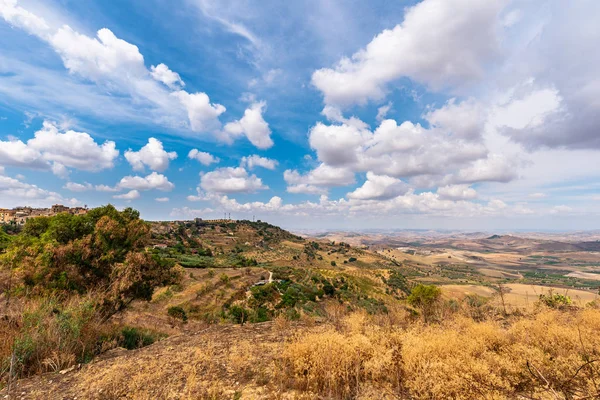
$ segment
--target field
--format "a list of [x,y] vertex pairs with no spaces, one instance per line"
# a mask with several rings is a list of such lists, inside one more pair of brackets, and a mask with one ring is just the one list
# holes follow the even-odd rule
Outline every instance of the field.
[[[575,305],[583,307],[588,303],[599,299],[600,295],[589,291],[580,290],[565,288],[559,288],[547,286],[519,284],[507,284],[502,286],[508,291],[505,295],[505,304],[515,309],[530,309],[534,307],[542,294],[555,293],[565,295],[570,297]],[[468,295],[476,295],[491,299],[493,299],[495,305],[500,307],[500,300],[497,289],[489,286],[469,285],[443,285],[442,288],[444,293],[448,298],[461,299]]]

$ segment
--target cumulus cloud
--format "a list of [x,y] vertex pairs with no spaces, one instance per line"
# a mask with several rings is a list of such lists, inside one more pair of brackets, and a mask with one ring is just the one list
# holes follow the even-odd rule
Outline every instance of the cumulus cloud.
[[122,103],[133,104],[136,110],[143,110],[146,115],[153,115],[154,121],[164,125],[182,127],[198,132],[215,132],[222,128],[218,118],[225,111],[225,107],[219,104],[212,104],[207,94],[202,92],[190,93],[181,89],[184,85],[179,75],[161,63],[148,69],[138,47],[116,36],[110,29],[104,28],[98,30],[95,38],[78,32],[68,25],[62,24],[57,28],[51,27],[45,19],[16,4],[16,0],[1,0],[0,16],[10,24],[38,37],[48,43],[61,58],[65,67],[71,74],[93,82],[99,86],[98,92],[103,93],[117,94]]
[[120,189],[128,189],[145,191],[150,190],[170,191],[176,186],[170,182],[166,176],[153,172],[145,177],[135,176],[126,176],[122,178],[116,187]]
[[94,186],[94,188],[95,190],[101,192],[116,192],[120,190],[118,187],[114,187],[102,184]]
[[58,127],[51,123],[46,121],[43,125],[42,129],[36,132],[34,138],[27,142],[28,147],[40,152],[43,160],[59,163],[67,167],[90,171],[97,171],[113,167],[115,158],[120,154],[116,148],[116,144],[112,141],[106,141],[102,145],[98,145],[90,135],[86,133],[69,130],[63,133],[59,131]]
[[210,131],[218,129],[221,125],[217,118],[226,111],[225,107],[219,104],[213,104],[211,103],[208,95],[204,93],[189,93],[182,90],[171,93],[173,97],[177,98],[186,109],[191,129],[195,131]]
[[467,185],[448,185],[441,187],[437,188],[437,193],[441,199],[458,200],[468,200],[473,199],[477,197],[477,192],[472,188]]
[[155,198],[155,201],[160,202],[169,202],[170,199],[167,197],[158,197],[160,198]]
[[93,185],[92,185],[88,183],[87,182],[82,184],[73,182],[67,182],[64,186],[65,189],[75,192],[82,192],[86,191],[93,190]]
[[242,136],[246,136],[249,141],[256,147],[260,149],[266,149],[272,147],[274,143],[270,137],[271,131],[268,124],[264,119],[262,115],[266,106],[266,102],[256,102],[246,109],[244,115],[240,120],[228,123],[224,127],[222,139],[227,142],[232,142],[233,139]]
[[[344,199],[333,200],[322,194],[317,202],[307,201],[295,204],[286,204],[277,195],[267,202],[253,202],[241,203],[227,196],[215,196],[209,199],[220,209],[233,212],[255,212],[302,216],[361,216],[365,217],[382,216],[388,217],[415,214],[422,214],[435,216],[471,217],[494,216],[508,216],[526,210],[522,205],[510,206],[498,199],[493,199],[486,203],[478,203],[462,200],[443,199],[437,193],[425,192],[417,194],[410,190],[405,194],[384,200]],[[550,214],[552,210],[544,210],[541,214]]]
[[156,66],[151,66],[151,74],[154,79],[158,81],[163,83],[172,89],[178,89],[186,85],[185,84],[179,75],[179,74],[169,69],[169,67],[162,63]]
[[197,161],[206,166],[208,166],[214,163],[216,163],[221,162],[219,158],[214,156],[209,153],[200,151],[197,149],[192,149],[188,154],[188,158],[197,160]]
[[291,193],[303,193],[312,194],[324,192],[328,187],[345,186],[354,183],[355,179],[354,173],[348,169],[333,167],[323,163],[316,168],[303,175],[295,170],[286,170],[284,173],[284,179],[288,186],[287,191]]
[[473,140],[481,138],[487,118],[481,105],[473,99],[469,99],[458,103],[455,98],[451,98],[443,107],[436,109],[432,109],[423,116],[430,124],[434,128],[440,129],[446,132],[454,138]]
[[517,167],[520,163],[503,155],[495,154],[491,154],[488,158],[476,160],[471,166],[460,170],[454,179],[455,182],[460,183],[491,182],[508,182],[518,177]]
[[428,129],[408,121],[399,124],[393,120],[384,120],[373,132],[362,124],[344,122],[340,124],[327,125],[319,122],[309,132],[309,143],[316,152],[319,160],[330,166],[347,169],[354,172],[372,172],[377,175],[385,175],[398,178],[429,176],[432,182],[446,175],[455,173],[462,168],[467,168],[477,161],[487,157],[488,151],[478,135],[464,134],[465,130],[471,130],[473,125],[467,122],[463,125],[443,120],[439,115],[435,125]]
[[215,210],[211,209],[213,208],[194,209],[187,207],[180,208],[173,208],[169,216],[176,217],[182,217],[188,219],[196,218],[198,217],[202,217],[206,218],[206,215],[214,213]]
[[17,139],[6,141],[0,141],[0,163],[4,166],[11,166],[27,168],[42,169],[48,169],[49,167],[48,163],[42,159],[40,152],[32,148],[28,147],[28,145]]
[[114,161],[119,154],[114,141],[108,141],[98,145],[88,133],[69,130],[61,133],[56,125],[48,121],[44,121],[42,128],[35,133],[33,138],[25,143],[19,140],[0,141],[0,164],[5,165],[25,168],[50,170],[59,176],[64,177],[69,174],[67,168],[72,168],[94,172],[114,167]]
[[404,76],[435,89],[460,87],[482,78],[484,66],[498,57],[500,52],[498,32],[501,25],[500,14],[506,4],[505,0],[425,0],[406,10],[403,22],[390,30],[385,30],[376,36],[368,45],[348,58],[342,58],[334,68],[324,68],[314,72],[312,82],[324,95],[325,103],[345,106],[357,103],[363,104],[370,100],[380,100],[385,96],[388,84]]
[[132,190],[128,192],[123,194],[118,195],[114,195],[113,198],[117,199],[128,200],[128,201],[136,199],[140,197],[140,194],[138,190]]
[[269,188],[263,184],[262,180],[253,174],[249,175],[245,168],[239,167],[225,167],[206,173],[201,176],[200,187],[204,190],[210,193],[251,193]]
[[40,188],[36,185],[23,182],[17,179],[2,175],[0,175],[0,199],[4,207],[13,207],[23,205],[23,202],[31,206],[42,206],[46,207],[57,203],[78,205],[78,200],[73,198],[65,198],[58,193]]
[[509,97],[506,106],[521,114],[532,110],[536,111],[528,123],[508,128],[503,132],[516,142],[522,144],[531,150],[547,148],[558,148],[579,149],[600,148],[600,136],[597,129],[600,124],[600,87],[597,67],[600,63],[600,54],[595,50],[600,39],[600,30],[592,28],[597,25],[597,17],[600,12],[600,2],[586,1],[570,4],[568,8],[558,1],[544,3],[546,8],[542,22],[529,17],[533,9],[539,9],[538,2],[519,5],[526,8],[523,13],[524,17],[515,23],[515,28],[527,34],[522,40],[529,40],[527,47],[517,47],[514,57],[520,61],[515,65],[507,65],[502,80],[516,83],[515,87],[506,87]]
[[258,156],[259,155],[251,155],[246,157],[242,157],[241,162],[241,166],[246,167],[249,169],[253,169],[255,167],[261,167],[266,169],[273,170],[277,167],[278,161],[276,160]]
[[144,171],[145,166],[149,167],[151,170],[161,172],[165,171],[169,165],[169,161],[177,158],[177,152],[167,152],[164,150],[162,142],[152,137],[148,139],[148,143],[137,152],[130,149],[124,153],[126,159],[135,171]]
[[384,175],[377,175],[371,172],[367,172],[367,179],[363,185],[347,195],[349,199],[369,200],[385,200],[397,197],[406,193],[409,189],[407,185],[399,179]]
[[303,183],[288,185],[286,190],[290,193],[301,194],[321,195],[327,193],[327,188],[317,186]]

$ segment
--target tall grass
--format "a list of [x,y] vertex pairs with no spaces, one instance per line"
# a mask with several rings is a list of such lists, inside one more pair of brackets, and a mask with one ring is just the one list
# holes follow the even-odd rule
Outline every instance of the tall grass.
[[481,322],[459,315],[438,324],[413,323],[405,329],[384,327],[375,324],[363,314],[352,314],[344,318],[341,328],[321,327],[296,336],[285,348],[282,355],[287,382],[298,390],[340,399],[378,396],[382,398],[389,395],[396,398],[427,399],[520,398],[600,398],[600,312],[596,310],[569,311],[543,311],[533,316],[520,318],[506,326],[506,321],[485,321]]

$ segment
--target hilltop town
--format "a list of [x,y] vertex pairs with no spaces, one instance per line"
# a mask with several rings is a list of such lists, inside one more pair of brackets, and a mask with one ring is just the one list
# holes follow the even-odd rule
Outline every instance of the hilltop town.
[[73,207],[73,208],[58,204],[56,204],[48,208],[34,208],[26,206],[22,207],[17,207],[10,209],[0,208],[0,224],[12,224],[23,225],[28,219],[43,216],[53,216],[62,213],[67,213],[75,215],[85,215],[88,211],[87,206],[83,207]]

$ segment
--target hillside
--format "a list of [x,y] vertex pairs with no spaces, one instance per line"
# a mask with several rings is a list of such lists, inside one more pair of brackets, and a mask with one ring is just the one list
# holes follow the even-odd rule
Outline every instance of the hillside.
[[[17,394],[16,398],[96,399],[205,398],[282,398],[297,399],[330,398],[577,398],[597,394],[595,360],[600,348],[596,333],[600,326],[599,303],[591,287],[560,289],[568,282],[594,282],[585,268],[571,268],[581,274],[550,282],[534,268],[546,262],[551,269],[561,268],[562,257],[536,254],[538,242],[507,236],[478,235],[467,243],[490,243],[485,251],[424,245],[401,248],[354,246],[324,238],[303,238],[264,222],[238,221],[142,222],[135,210],[118,211],[108,205],[82,216],[62,215],[29,221],[19,235],[8,235],[2,260],[3,288],[0,326],[1,394]],[[501,252],[500,247],[521,250]],[[518,253],[532,251],[525,259]],[[555,338],[548,345],[548,333]]]

